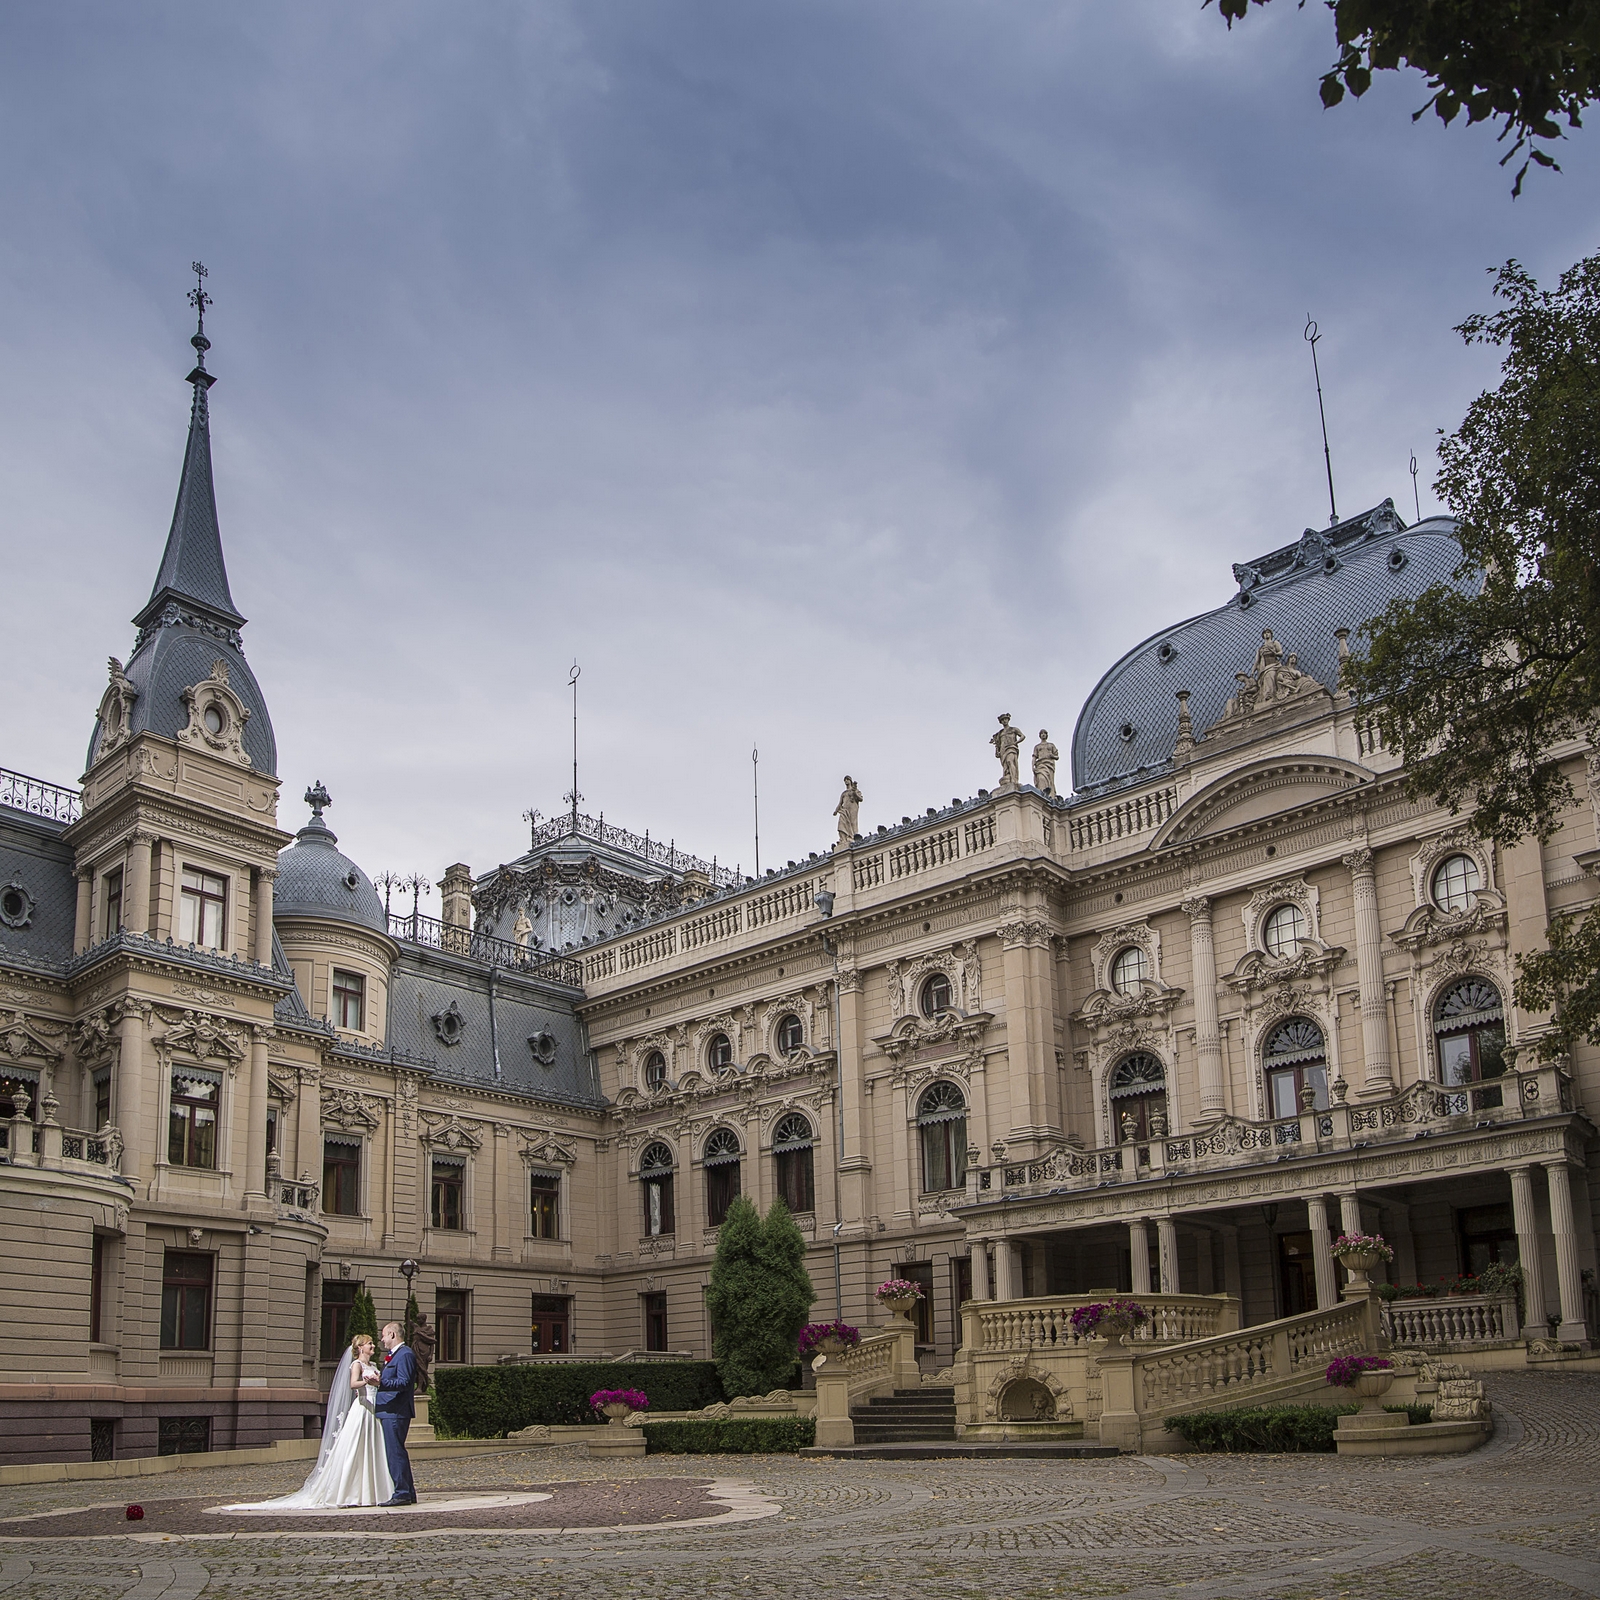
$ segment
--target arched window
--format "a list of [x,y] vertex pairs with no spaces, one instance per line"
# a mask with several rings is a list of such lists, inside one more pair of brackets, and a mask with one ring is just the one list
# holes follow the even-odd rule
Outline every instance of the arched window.
[[1329,1104],[1325,1041],[1321,1028],[1309,1018],[1296,1017],[1279,1024],[1267,1037],[1264,1049],[1268,1115],[1274,1118],[1298,1117],[1303,1109],[1304,1092],[1309,1088],[1313,1093],[1311,1109],[1326,1110]]
[[706,1171],[708,1224],[717,1227],[725,1220],[729,1207],[740,1192],[740,1148],[737,1135],[728,1128],[717,1128],[707,1137],[702,1154],[702,1161]]
[[938,1014],[952,1009],[952,990],[948,976],[941,972],[928,976],[922,987],[920,997],[920,1010],[925,1017],[932,1018]]
[[1482,885],[1481,874],[1477,861],[1470,855],[1459,853],[1447,857],[1436,866],[1431,882],[1431,894],[1436,908],[1448,914],[1457,914],[1470,910]]
[[661,1051],[652,1051],[647,1056],[644,1063],[644,1078],[647,1089],[654,1091],[662,1088],[666,1081],[667,1072],[665,1056]]
[[926,1193],[961,1187],[966,1182],[966,1104],[962,1093],[954,1084],[941,1081],[930,1086],[922,1095],[917,1105],[917,1118],[922,1150],[923,1188]]
[[1306,919],[1300,907],[1292,903],[1285,903],[1272,910],[1264,921],[1262,932],[1262,942],[1267,953],[1275,957],[1292,957],[1298,953],[1300,944],[1306,933]]
[[673,1195],[673,1171],[675,1163],[671,1149],[666,1144],[657,1142],[646,1147],[641,1156],[640,1173],[644,1204],[644,1232],[649,1236],[672,1235],[675,1230]]
[[804,1041],[804,1029],[799,1017],[792,1013],[784,1016],[778,1024],[776,1031],[776,1044],[780,1054],[787,1056],[802,1048]]
[[1111,986],[1114,992],[1124,995],[1138,994],[1140,982],[1149,978],[1149,960],[1146,950],[1137,946],[1129,946],[1118,952],[1111,965],[1110,974]]
[[790,1113],[781,1118],[774,1129],[773,1148],[776,1163],[778,1192],[791,1213],[811,1213],[814,1209],[813,1160],[814,1136],[810,1123],[802,1114]]
[[[1450,1087],[1473,1085],[1501,1077],[1505,1073],[1504,1051],[1505,1041],[1503,1001],[1497,988],[1485,980],[1471,976],[1448,988],[1435,1008],[1435,1032],[1438,1042],[1440,1083]],[[1472,1091],[1472,1109],[1489,1109],[1502,1105],[1502,1090],[1497,1086]]]
[[734,1058],[732,1044],[727,1034],[719,1032],[711,1037],[707,1045],[706,1056],[708,1066],[715,1072],[726,1071],[732,1067]]
[[1127,1055],[1111,1072],[1109,1090],[1114,1139],[1118,1142],[1132,1142],[1162,1136],[1167,1128],[1167,1104],[1164,1065],[1155,1055],[1142,1051]]

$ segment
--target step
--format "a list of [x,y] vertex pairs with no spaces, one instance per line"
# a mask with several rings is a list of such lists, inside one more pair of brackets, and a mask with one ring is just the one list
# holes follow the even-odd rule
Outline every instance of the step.
[[947,1438],[952,1439],[956,1437],[953,1425],[928,1424],[924,1425],[884,1426],[867,1423],[856,1423],[853,1429],[858,1440],[891,1441],[901,1439]]
[[1088,1442],[992,1443],[969,1444],[959,1441],[950,1442],[868,1443],[836,1448],[808,1447],[797,1452],[804,1457],[882,1460],[994,1459],[1095,1459],[1114,1458],[1120,1454],[1116,1446]]

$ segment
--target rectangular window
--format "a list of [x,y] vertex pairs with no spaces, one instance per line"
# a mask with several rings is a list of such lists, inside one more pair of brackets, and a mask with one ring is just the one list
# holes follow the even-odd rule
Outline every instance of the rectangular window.
[[102,937],[111,937],[122,927],[123,882],[124,876],[123,869],[118,868],[103,876],[103,895],[104,911]]
[[651,1351],[664,1351],[668,1350],[667,1297],[663,1291],[642,1295],[645,1326],[645,1348]]
[[673,1179],[670,1175],[645,1180],[642,1184],[645,1214],[644,1219],[645,1233],[652,1237],[673,1235],[675,1226],[673,1196]]
[[364,1030],[365,998],[365,979],[362,975],[335,968],[332,975],[333,1021],[337,1028],[358,1031]]
[[559,1208],[560,1178],[555,1174],[533,1173],[530,1179],[530,1232],[534,1237],[553,1240],[559,1238]]
[[814,1209],[813,1152],[810,1147],[780,1151],[776,1158],[777,1177],[779,1194],[792,1214],[812,1213]]
[[319,1357],[323,1361],[336,1360],[341,1356],[348,1343],[348,1329],[354,1303],[360,1283],[343,1280],[324,1280],[322,1287],[322,1306]]
[[93,1080],[94,1108],[94,1117],[93,1127],[96,1132],[110,1123],[112,1106],[111,1091],[111,1075],[109,1069],[96,1074]]
[[740,1194],[740,1164],[736,1161],[726,1161],[706,1166],[706,1174],[709,1226],[719,1226],[723,1222],[733,1201]]
[[29,1073],[19,1073],[15,1075],[0,1074],[0,1120],[8,1120],[17,1116],[17,1101],[19,1094],[25,1093],[29,1101],[29,1116],[37,1121],[39,1096],[39,1083],[36,1075]]
[[216,1168],[216,1140],[221,1081],[219,1075],[193,1069],[174,1069],[171,1081],[168,1160],[171,1165],[210,1169]]
[[91,1453],[91,1461],[109,1461],[115,1459],[115,1419],[95,1419],[90,1421]]
[[435,1360],[440,1363],[457,1364],[466,1362],[467,1338],[467,1292],[458,1290],[437,1290],[436,1295],[436,1317],[437,1343]]
[[164,1456],[193,1453],[205,1453],[209,1451],[211,1418],[207,1417],[158,1418],[158,1455]]
[[360,1214],[359,1189],[361,1146],[359,1142],[329,1139],[324,1144],[322,1201],[324,1213],[343,1216],[356,1216]]
[[179,942],[204,948],[221,949],[225,947],[226,879],[219,875],[186,866],[183,870],[179,910]]
[[431,1226],[439,1230],[461,1230],[464,1226],[463,1215],[464,1163],[434,1159],[432,1166],[431,1191]]
[[280,1112],[278,1107],[269,1105],[267,1114],[266,1137],[266,1154],[270,1156],[278,1153],[279,1122]]
[[534,1294],[532,1298],[531,1351],[535,1354],[567,1353],[569,1346],[570,1302],[569,1298]]
[[893,1272],[896,1277],[916,1283],[923,1291],[923,1297],[916,1302],[910,1314],[916,1329],[916,1344],[921,1345],[933,1345],[933,1275],[931,1265],[924,1263],[908,1263],[897,1266]]
[[160,1348],[171,1350],[207,1350],[210,1345],[211,1311],[214,1259],[210,1254],[170,1251],[165,1253],[164,1264]]
[[103,1278],[105,1254],[105,1241],[102,1236],[96,1235],[92,1238],[90,1272],[90,1323],[89,1338],[91,1343],[103,1343],[102,1334]]

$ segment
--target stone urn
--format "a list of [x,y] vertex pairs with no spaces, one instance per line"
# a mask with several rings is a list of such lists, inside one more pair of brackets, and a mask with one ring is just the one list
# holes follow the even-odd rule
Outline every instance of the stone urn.
[[1108,1315],[1102,1317],[1095,1327],[1093,1333],[1105,1341],[1108,1350],[1121,1349],[1134,1326],[1133,1320],[1124,1316]]
[[610,1402],[603,1405],[600,1409],[608,1420],[608,1425],[615,1428],[621,1428],[632,1411],[632,1407],[623,1402]]
[[1349,1275],[1349,1290],[1356,1292],[1369,1292],[1372,1287],[1369,1274],[1384,1258],[1377,1251],[1364,1248],[1352,1248],[1338,1253],[1338,1258]]
[[1384,1395],[1388,1392],[1396,1377],[1395,1369],[1391,1368],[1365,1370],[1357,1376],[1352,1387],[1353,1392],[1361,1401],[1360,1414],[1366,1416],[1386,1416],[1381,1402]]
[[893,1316],[902,1320],[909,1320],[910,1314],[917,1303],[917,1296],[905,1296],[886,1297],[880,1302]]
[[836,1335],[827,1335],[818,1340],[814,1348],[815,1354],[832,1359],[843,1355],[850,1347],[846,1340]]

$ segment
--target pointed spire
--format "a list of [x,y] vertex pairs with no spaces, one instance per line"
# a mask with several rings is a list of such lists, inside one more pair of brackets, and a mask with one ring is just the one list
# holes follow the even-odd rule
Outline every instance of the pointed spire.
[[141,629],[157,619],[169,602],[198,611],[232,629],[245,623],[233,604],[224,561],[213,488],[207,392],[216,379],[205,370],[205,354],[211,345],[204,333],[204,314],[212,299],[204,290],[205,268],[196,261],[197,286],[188,295],[197,312],[197,331],[190,341],[199,359],[187,379],[194,391],[187,445],[173,520],[161,564],[148,604],[133,620]]

